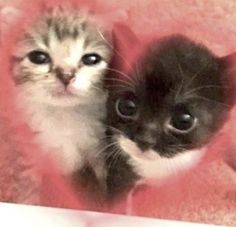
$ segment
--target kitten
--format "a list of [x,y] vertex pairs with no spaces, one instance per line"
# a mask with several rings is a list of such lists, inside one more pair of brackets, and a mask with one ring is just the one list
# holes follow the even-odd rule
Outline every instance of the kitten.
[[219,131],[230,108],[231,99],[227,96],[230,92],[230,83],[227,78],[225,61],[215,56],[204,46],[196,43],[181,35],[176,35],[152,41],[142,53],[135,56],[131,67],[126,67],[127,71],[114,73],[107,81],[109,92],[107,106],[107,135],[108,139],[107,158],[108,177],[107,181],[110,198],[128,191],[138,182],[155,184],[192,167],[199,162],[205,153],[210,139]]
[[103,87],[103,80],[112,55],[112,49],[110,32],[102,26],[98,25],[95,17],[77,9],[58,7],[46,9],[44,13],[31,24],[25,27],[23,34],[16,46],[16,50],[13,54],[13,77],[17,93],[17,103],[24,112],[25,118],[35,134],[36,142],[42,147],[45,154],[51,156],[56,162],[62,173],[66,175],[70,175],[87,165],[92,167],[98,177],[103,177],[104,173],[103,164],[103,160],[95,153],[98,149],[99,145],[99,139],[104,133],[104,127],[102,121],[106,114],[105,105],[107,94]]

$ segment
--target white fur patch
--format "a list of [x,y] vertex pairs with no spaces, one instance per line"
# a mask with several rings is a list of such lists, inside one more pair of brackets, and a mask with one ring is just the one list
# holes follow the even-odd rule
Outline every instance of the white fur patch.
[[93,83],[98,81],[97,80],[101,78],[97,75],[96,74],[107,68],[107,63],[103,61],[98,64],[99,65],[91,66],[83,66],[83,67],[76,76],[75,81],[71,84],[72,87],[81,91],[87,91],[92,87],[90,86],[94,86]]
[[[52,156],[52,158],[56,160],[63,174],[69,174],[82,167],[85,162],[94,163],[94,166],[99,166],[100,160],[96,153],[98,149],[100,139],[104,134],[104,127],[100,120],[105,117],[104,103],[106,102],[106,93],[98,95],[95,93],[90,93],[90,96],[84,97],[79,97],[81,105],[80,103],[75,106],[56,106],[49,105],[34,99],[22,91],[18,93],[19,102],[18,102],[26,117],[27,121],[30,125],[32,129],[36,134],[35,138],[37,143],[42,147],[46,155]],[[102,163],[99,168],[101,169]]]
[[146,182],[153,184],[160,183],[160,181],[164,180],[183,171],[185,171],[195,166],[201,159],[205,152],[205,149],[194,150],[190,150],[182,153],[180,153],[175,156],[170,158],[162,157],[156,152],[152,150],[149,150],[144,152],[139,149],[134,142],[123,136],[118,137],[118,142],[120,146],[130,157],[130,163],[134,168],[134,169],[140,176],[144,178]]

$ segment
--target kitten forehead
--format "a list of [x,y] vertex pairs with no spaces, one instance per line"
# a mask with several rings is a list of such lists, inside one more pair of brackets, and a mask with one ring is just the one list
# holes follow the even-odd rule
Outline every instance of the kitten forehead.
[[19,40],[14,56],[18,59],[22,59],[31,51],[38,49],[49,53],[52,57],[53,63],[59,64],[62,63],[62,65],[69,62],[74,67],[78,65],[78,62],[83,54],[90,53],[97,53],[102,56],[103,60],[107,62],[110,60],[111,48],[109,33],[98,24],[88,13],[73,9],[66,8],[62,9],[56,8],[52,10],[49,10],[36,19],[32,24],[25,28],[25,33],[21,40]]
[[45,48],[51,47],[49,46],[52,45],[52,41],[58,40],[60,42],[67,40],[75,41],[83,39],[84,41],[84,46],[100,46],[104,48],[105,45],[106,49],[110,44],[110,35],[108,31],[98,24],[95,20],[92,15],[89,15],[85,12],[68,9],[56,9],[52,11],[48,11],[39,17],[31,24],[29,28],[26,28],[26,33],[23,38],[25,42],[29,45],[36,44],[34,45],[40,46],[44,45]]
[[219,60],[212,52],[205,47],[183,36],[171,36],[149,42],[146,47],[138,57],[136,55],[136,63],[129,74],[132,80],[137,82],[132,85],[136,94],[144,103],[146,106],[147,101],[153,104],[155,103],[162,104],[174,105],[181,102],[186,103],[194,101],[199,102],[199,95],[209,101],[225,102],[225,92],[228,85],[227,80],[223,78],[223,72],[221,63]]

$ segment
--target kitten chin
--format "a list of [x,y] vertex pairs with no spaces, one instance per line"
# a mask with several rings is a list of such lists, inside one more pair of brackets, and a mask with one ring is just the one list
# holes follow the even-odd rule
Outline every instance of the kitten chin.
[[170,158],[159,155],[157,151],[151,149],[144,152],[139,148],[137,146],[133,141],[123,136],[119,136],[121,137],[117,140],[119,145],[123,152],[126,152],[130,158],[128,162],[132,167],[139,177],[143,178],[140,182],[153,185],[161,185],[162,181],[167,179],[182,172],[190,169],[199,163],[201,159],[204,155],[206,151],[206,148],[199,149],[193,150],[189,150],[178,154]]
[[97,16],[83,13],[79,10],[62,7],[48,10],[34,20],[32,24],[23,24],[22,34],[16,45],[15,51],[12,55],[13,63],[12,67],[13,71],[13,77],[17,94],[17,104],[25,115],[25,118],[35,134],[35,140],[42,147],[45,154],[52,157],[57,163],[62,174],[67,175],[71,175],[75,172],[83,168],[85,164],[93,168],[98,178],[103,179],[106,173],[102,167],[104,165],[102,157],[96,153],[100,145],[100,139],[104,137],[105,129],[102,121],[105,117],[106,112],[105,105],[107,98],[107,94],[103,86],[103,80],[112,55],[112,40],[109,31],[94,22],[92,18]]
[[207,151],[209,143],[215,139],[222,128],[232,106],[233,98],[228,96],[233,90],[228,71],[228,65],[223,58],[218,58],[205,47],[181,35],[177,35],[151,41],[141,53],[131,59],[133,67],[127,71],[114,73],[107,81],[107,86],[109,91],[107,105],[108,112],[106,121],[107,127],[108,147],[106,151],[108,171],[108,190],[112,198],[116,195],[126,192],[138,182],[158,185],[168,179],[192,168],[200,162]]

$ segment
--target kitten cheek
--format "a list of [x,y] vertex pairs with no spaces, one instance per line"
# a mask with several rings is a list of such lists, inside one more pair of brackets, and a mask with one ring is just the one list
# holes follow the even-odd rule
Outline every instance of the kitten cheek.
[[50,69],[50,66],[48,65],[44,65],[40,66],[32,67],[32,70],[31,71],[35,74],[45,74],[49,73]]
[[77,90],[86,91],[90,88],[91,84],[90,78],[87,75],[87,77],[85,76],[80,75],[76,76],[76,77],[71,86],[75,89]]
[[144,177],[146,181],[146,183],[156,185],[160,184],[161,182],[166,180],[170,178],[185,172],[195,167],[202,159],[205,154],[206,150],[204,148],[202,149],[196,150],[192,150],[182,153],[179,154],[172,158],[169,158],[161,157],[157,160],[146,160],[137,158],[133,158],[130,162],[134,167],[140,176]]
[[131,140],[123,136],[121,136],[117,139],[118,143],[122,149],[124,151],[132,157],[134,157],[140,159],[149,160],[151,161],[159,159],[160,157],[156,152],[152,151],[146,151],[144,152],[138,148],[136,144]]
[[48,64],[38,65],[31,63],[28,59],[24,61],[23,60],[22,65],[21,63],[22,68],[26,69],[34,74],[45,74],[49,73],[50,69],[50,65]]
[[175,175],[178,173],[184,172],[196,166],[202,159],[205,154],[206,150],[204,148],[197,150],[191,150],[178,154],[171,158],[162,157],[152,150],[150,150],[143,152],[138,148],[134,142],[123,136],[119,136],[117,139],[118,143],[124,152],[128,154],[130,157],[129,163],[134,167],[135,171],[142,177],[144,177],[148,184],[159,184],[161,180],[166,180],[166,179]]
[[107,68],[108,66],[108,65],[105,61],[101,61],[98,65],[95,65],[95,68],[98,70],[103,70]]
[[106,68],[108,63],[102,62],[100,64],[92,66],[84,66],[80,69],[79,73],[77,73],[76,77],[72,83],[71,82],[71,87],[77,90],[86,91],[88,91],[91,87],[92,86],[101,80],[101,76],[103,75],[103,72]]

